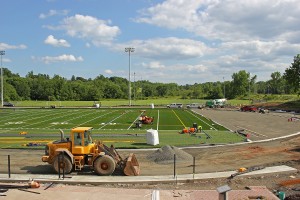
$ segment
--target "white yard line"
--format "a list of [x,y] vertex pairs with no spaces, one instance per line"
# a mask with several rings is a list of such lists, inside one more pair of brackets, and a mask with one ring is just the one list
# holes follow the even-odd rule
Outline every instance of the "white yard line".
[[[66,113],[71,113],[68,115],[63,115],[62,117],[61,113],[57,113],[51,114],[53,115],[42,116],[34,118],[29,119],[29,120],[43,118],[47,117],[47,119],[42,121],[39,121],[35,123],[31,123],[21,127],[19,128],[23,128],[37,124],[43,123],[49,121],[54,121],[52,120],[68,116],[73,114],[72,110],[71,110]],[[59,116],[52,118],[53,117],[49,118],[49,116],[56,115],[58,115],[59,114]]]
[[[38,124],[42,122],[51,120],[54,118],[50,118],[49,120],[49,116],[50,117],[54,115],[58,115],[60,113],[54,113],[50,115],[47,115],[46,118],[47,116],[47,120],[40,121],[35,123],[31,123],[24,126],[18,127],[21,128],[22,128],[33,125],[34,124]],[[24,115],[22,119],[24,120],[23,121],[23,122],[27,122],[31,120],[35,120],[41,118],[45,118],[45,116],[45,115],[41,115],[41,113],[37,112],[38,117],[27,117],[25,121],[24,119]],[[7,125],[5,123],[4,125],[0,125],[0,127],[3,126]],[[15,118],[14,119],[15,121]]]
[[[24,121],[24,116],[30,115],[30,116],[29,120],[34,117],[36,116],[40,116],[42,114],[40,113],[44,113],[46,112],[33,112],[35,111],[28,112],[26,109],[26,112],[22,112],[18,111],[14,112],[10,112],[9,115],[13,115],[14,122],[15,121],[20,119]],[[6,117],[4,120],[0,120],[0,123],[4,123],[5,124],[6,122],[10,122],[11,120],[11,118],[10,117]],[[1,126],[3,126],[2,124]]]
[[133,122],[127,129],[128,131],[134,124],[136,120],[137,122],[137,119],[145,112],[141,112],[140,114]]
[[[81,113],[77,115],[79,116],[74,117],[64,121],[65,122],[69,122],[75,119],[81,118],[87,116],[91,114],[95,114],[93,113],[92,113],[87,110],[86,111],[87,114],[81,114],[84,112],[79,112]],[[50,128],[59,124],[53,124],[47,127],[45,128]],[[62,117],[68,116],[70,115],[65,115]],[[72,116],[74,113],[71,113]],[[54,119],[58,119],[56,118],[51,118]]]
[[[84,124],[86,124],[86,123],[94,120],[102,117],[106,115],[110,114],[114,112],[117,112],[115,111],[111,111],[113,112],[106,113],[102,115],[96,117],[84,122],[76,126],[78,127]],[[94,114],[94,113],[93,112],[93,114]]]
[[201,121],[215,130],[217,130],[217,129],[206,122],[202,120],[202,119],[197,116],[196,115],[194,111],[193,110],[191,114],[197,118]]
[[[102,126],[99,128],[99,130],[111,123],[125,114],[127,113],[125,112],[123,113],[110,121],[106,123]],[[115,112],[116,112],[116,111],[115,110]]]

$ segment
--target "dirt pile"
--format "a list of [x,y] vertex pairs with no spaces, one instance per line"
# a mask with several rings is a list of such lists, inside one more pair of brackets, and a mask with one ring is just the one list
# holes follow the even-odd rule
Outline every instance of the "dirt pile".
[[192,161],[193,157],[189,154],[182,150],[174,146],[172,146],[166,145],[168,146],[164,146],[152,153],[147,156],[147,160],[148,159],[159,164],[166,164],[173,163],[174,161],[174,153],[176,156],[176,162],[187,161]]

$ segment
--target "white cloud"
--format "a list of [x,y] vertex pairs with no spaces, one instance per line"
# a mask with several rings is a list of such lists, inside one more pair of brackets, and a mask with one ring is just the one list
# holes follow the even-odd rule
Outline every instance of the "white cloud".
[[[203,41],[190,40],[189,45],[167,51],[164,47],[170,47],[172,43],[168,42],[154,42],[153,44],[137,46],[136,54],[139,55],[139,48],[146,46],[145,55],[149,50],[149,54],[163,65],[166,65],[161,58],[171,58],[173,53],[173,60],[181,61],[184,57],[186,60],[186,71],[181,71],[181,76],[188,77],[191,82],[193,77],[202,75],[203,81],[210,81],[221,80],[224,76],[230,79],[232,73],[241,70],[245,70],[258,75],[258,80],[268,80],[272,72],[277,71],[282,72],[288,67],[294,56],[299,53],[300,45],[300,5],[298,0],[255,0],[251,1],[213,0],[167,0],[141,11],[140,16],[134,20],[139,23],[145,23],[168,29],[172,29],[183,30],[190,34],[194,34],[195,38]],[[188,47],[194,46],[189,54],[184,54],[182,50]],[[169,79],[177,77],[179,82],[179,77],[175,74],[166,77]],[[177,65],[172,67],[171,73],[179,69]],[[147,44],[147,41],[137,43],[140,44]],[[161,53],[161,55],[155,55],[155,51]],[[203,45],[191,45],[191,44],[201,43]],[[160,45],[164,46],[161,48],[154,48]],[[192,58],[194,62],[188,63]],[[181,79],[182,83],[188,81]],[[197,66],[197,62],[202,64]],[[203,76],[204,71],[207,76]],[[191,69],[194,73],[190,74]]]
[[198,64],[192,65],[194,64],[177,63],[173,64],[171,63],[167,65],[164,65],[158,62],[151,62],[147,63],[143,62],[143,63],[137,65],[142,67],[135,69],[135,70],[137,77],[142,77],[143,79],[160,82],[166,82],[164,83],[173,82],[182,84],[185,83],[190,83],[201,82],[200,79],[202,77],[207,79],[206,75],[210,74],[209,67],[204,64]]
[[4,43],[0,43],[0,50],[16,49],[26,49],[27,47],[27,46],[23,44],[19,45],[12,45]]
[[197,9],[203,4],[207,3],[207,1],[198,0],[189,0],[185,1],[179,0],[168,0],[156,5],[152,7],[140,11],[141,17],[134,20],[137,22],[151,24],[155,25],[174,29],[175,28],[179,28],[189,26],[197,21],[199,16],[198,17]]
[[79,62],[83,61],[83,58],[81,56],[77,57],[73,56],[75,55],[70,55],[64,54],[63,55],[57,56],[56,57],[46,56],[41,58],[43,62],[45,62],[47,64],[54,62]]
[[119,27],[115,26],[110,26],[110,21],[101,20],[91,16],[86,16],[77,14],[77,15],[65,18],[62,22],[61,20],[61,25],[56,27],[50,26],[44,26],[46,27],[53,30],[65,30],[68,35],[86,40],[90,42],[95,46],[106,45],[110,44],[119,33],[120,35],[120,31]]
[[294,33],[299,32],[300,16],[300,5],[298,0],[290,0],[286,1],[278,0],[266,0],[240,1],[224,0],[220,1],[216,0],[167,0],[161,3],[141,11],[140,17],[135,19],[136,22],[142,23],[146,23],[166,28],[175,29],[179,28],[210,39],[215,38],[223,40],[236,40],[248,38],[259,39],[270,39]]
[[91,44],[87,42],[85,45],[88,49],[89,48],[91,47]]
[[7,63],[12,61],[8,58],[3,57],[2,60],[2,62]]
[[210,53],[214,51],[213,49],[205,45],[203,42],[195,40],[187,39],[182,39],[174,37],[169,37],[167,38],[157,38],[146,40],[135,40],[130,42],[130,44],[121,44],[117,45],[117,44],[112,47],[117,51],[126,47],[131,46],[135,48],[133,55],[136,54],[142,57],[148,58],[174,60],[178,60],[194,58],[198,58]]
[[44,41],[45,44],[47,44],[57,47],[70,47],[70,45],[66,40],[62,39],[58,39],[54,38],[54,36],[53,35],[49,35]]
[[109,69],[106,69],[104,72],[107,74],[111,75],[112,73],[113,75],[113,71]]
[[142,63],[142,67],[143,66],[150,69],[163,69],[166,67],[159,62],[155,61],[152,62],[148,63]]
[[47,13],[41,13],[39,16],[40,19],[44,19],[50,17],[58,15],[62,15],[64,16],[68,14],[70,12],[67,10],[49,10],[49,12]]

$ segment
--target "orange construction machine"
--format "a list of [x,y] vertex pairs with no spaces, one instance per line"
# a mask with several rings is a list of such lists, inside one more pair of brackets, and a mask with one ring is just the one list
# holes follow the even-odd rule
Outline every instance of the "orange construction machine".
[[93,142],[91,136],[93,127],[79,127],[71,129],[70,138],[64,138],[64,134],[61,129],[61,138],[60,140],[48,143],[45,148],[45,155],[41,157],[43,162],[47,162],[52,165],[54,169],[57,173],[63,170],[67,174],[72,172],[72,170],[78,171],[82,170],[84,166],[87,166],[97,174],[100,175],[111,175],[116,170],[121,170],[125,175],[130,176],[136,176],[140,174],[140,169],[139,164],[135,156],[132,152],[127,158],[123,159],[121,157],[113,146],[109,147],[100,142]]

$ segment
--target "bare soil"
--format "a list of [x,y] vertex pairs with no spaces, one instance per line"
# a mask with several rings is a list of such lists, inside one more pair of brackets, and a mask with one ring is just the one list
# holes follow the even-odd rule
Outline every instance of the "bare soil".
[[[299,171],[295,173],[270,174],[262,176],[240,177],[236,177],[230,180],[225,178],[196,181],[192,183],[156,184],[152,185],[147,184],[131,185],[113,185],[108,187],[137,188],[152,188],[169,189],[173,188],[188,189],[212,189],[228,183],[232,189],[243,189],[248,186],[264,185],[273,190],[277,190],[286,191],[287,194],[295,194],[294,189],[300,188],[299,184],[282,187],[280,183],[287,180],[296,179],[300,179],[300,136],[294,136],[288,138],[266,142],[256,143],[249,143],[241,145],[235,145],[217,146],[211,145],[206,148],[199,146],[187,147],[181,149],[195,158],[195,173],[201,173],[223,171],[236,170],[242,167],[262,166],[266,167],[284,164],[295,168]],[[228,110],[201,110],[197,109],[196,111],[221,124],[234,131],[242,129],[250,133],[250,139],[254,141],[274,138],[300,132],[300,121],[289,122],[288,119],[295,115],[287,113],[270,113],[264,114],[254,113],[250,113]],[[52,167],[41,161],[41,157],[45,152],[41,150],[28,150],[6,149],[0,149],[0,155],[4,161],[0,163],[0,173],[7,173],[7,156],[10,155],[11,161],[11,173],[51,174],[54,173]],[[171,175],[174,173],[173,168],[173,163],[158,163],[148,158],[157,150],[142,150],[144,151],[132,150],[128,151],[120,150],[121,156],[127,156],[131,151],[135,153],[141,167],[141,175]],[[176,163],[176,174],[191,174],[193,171],[193,159],[184,159]]]

